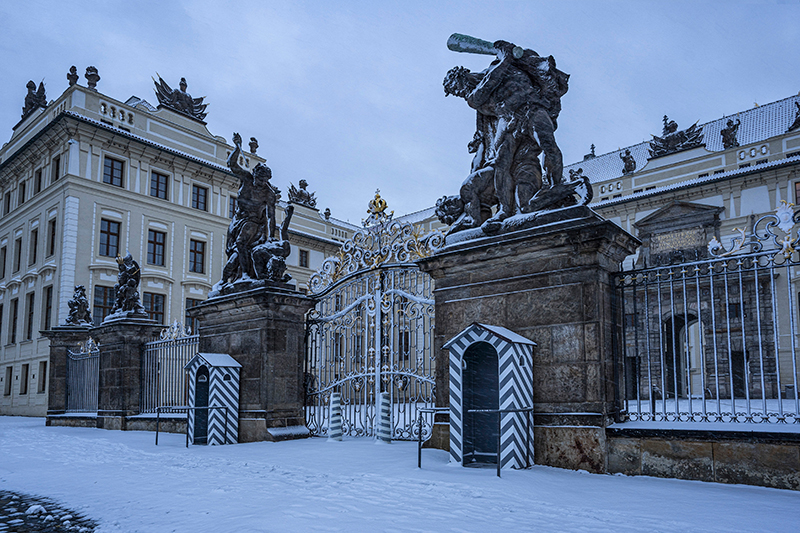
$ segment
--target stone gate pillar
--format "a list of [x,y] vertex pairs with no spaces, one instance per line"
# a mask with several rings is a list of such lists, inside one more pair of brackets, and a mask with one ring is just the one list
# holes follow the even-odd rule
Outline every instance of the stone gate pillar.
[[99,346],[100,353],[99,368],[99,392],[97,422],[97,428],[125,430],[127,422],[126,417],[140,413],[141,401],[141,363],[144,344],[156,338],[164,326],[150,319],[136,318],[125,318],[105,322],[89,331]]
[[[418,261],[419,267],[435,279],[436,330],[435,335],[437,405],[446,406],[449,398],[448,354],[442,347],[445,342],[474,322],[506,327],[537,343],[534,357],[535,461],[539,464],[604,473],[606,460],[605,429],[613,415],[613,370],[611,344],[612,326],[610,273],[616,271],[620,262],[635,251],[638,240],[611,222],[603,219],[586,207],[576,207],[558,214],[563,220],[500,235],[450,244],[434,256]],[[447,426],[436,425],[433,442],[445,448]]]
[[303,369],[305,353],[305,314],[315,305],[312,300],[285,283],[272,283],[265,287],[212,298],[188,310],[189,315],[199,320],[199,353],[226,353],[242,365],[240,379],[239,442],[272,441],[309,436],[305,426]]

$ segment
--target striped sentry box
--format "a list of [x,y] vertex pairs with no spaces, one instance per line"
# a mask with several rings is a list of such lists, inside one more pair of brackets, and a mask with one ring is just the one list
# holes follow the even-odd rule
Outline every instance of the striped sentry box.
[[[228,354],[210,353],[197,353],[184,367],[189,375],[189,406],[196,407],[197,391],[197,374],[199,369],[204,366],[208,369],[208,406],[219,407],[227,407],[227,421],[226,418],[226,409],[208,409],[208,428],[207,445],[234,444],[238,442],[239,385],[240,379],[241,365]],[[188,432],[194,444],[195,421],[198,414],[197,410],[190,410],[188,418]]]
[[[502,327],[473,323],[447,342],[443,347],[449,350],[450,400],[450,441],[451,461],[466,465],[475,459],[471,456],[465,457],[465,450],[469,456],[472,442],[465,442],[465,436],[469,441],[469,435],[491,433],[496,441],[497,430],[496,413],[470,417],[464,410],[472,406],[465,406],[465,399],[476,391],[464,391],[475,378],[468,376],[468,359],[473,364],[470,355],[479,343],[483,343],[482,352],[497,359],[497,383],[480,394],[498,395],[489,402],[496,409],[520,409],[533,407],[533,350],[536,343]],[[500,427],[501,437],[501,468],[524,468],[528,463],[533,464],[533,426],[531,421],[529,434],[527,413],[506,413],[501,415]],[[494,458],[484,454],[486,461],[496,465],[496,442]],[[487,427],[464,427],[478,422]],[[530,444],[528,458],[525,452]]]

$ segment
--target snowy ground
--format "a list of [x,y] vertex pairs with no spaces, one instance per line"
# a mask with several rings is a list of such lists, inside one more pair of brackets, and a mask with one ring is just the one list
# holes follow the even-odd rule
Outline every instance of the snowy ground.
[[505,472],[499,480],[493,470],[464,468],[448,464],[448,453],[425,449],[422,470],[416,468],[416,444],[406,441],[381,446],[368,439],[349,439],[338,443],[319,438],[280,443],[256,443],[214,447],[196,446],[184,448],[184,435],[162,434],[156,448],[153,433],[46,427],[42,418],[0,417],[0,489],[49,497],[99,523],[98,532],[402,531],[618,531],[798,531],[800,520],[800,492],[754,487],[638,477],[595,475],[544,467]]

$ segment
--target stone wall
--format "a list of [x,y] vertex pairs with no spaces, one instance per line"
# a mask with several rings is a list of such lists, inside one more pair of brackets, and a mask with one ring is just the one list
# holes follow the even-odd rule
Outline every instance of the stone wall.
[[796,490],[800,490],[800,433],[770,433],[766,432],[638,429],[617,427],[607,429],[608,463],[608,473],[616,473],[728,483],[735,483]]

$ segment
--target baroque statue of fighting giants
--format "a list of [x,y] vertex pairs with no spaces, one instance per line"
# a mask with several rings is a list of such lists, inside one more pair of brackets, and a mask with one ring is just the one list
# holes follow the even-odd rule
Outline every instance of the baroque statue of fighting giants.
[[292,205],[288,205],[278,236],[276,224],[276,205],[281,192],[269,182],[272,176],[271,168],[259,162],[251,172],[244,169],[238,163],[242,150],[242,138],[237,132],[233,134],[235,148],[228,158],[228,167],[240,180],[237,202],[237,208],[228,230],[226,242],[226,254],[228,258],[220,280],[211,292],[210,297],[257,288],[269,282],[288,282],[292,277],[287,273],[285,260],[292,251],[288,238],[288,228],[294,209]]
[[85,288],[82,284],[74,287],[74,291],[73,298],[67,302],[70,310],[65,324],[72,326],[88,326],[92,324],[92,320]]
[[464,98],[469,106],[476,110],[476,132],[467,149],[474,154],[470,171],[457,196],[446,196],[437,201],[436,212],[442,222],[452,224],[449,234],[479,226],[486,235],[500,231],[505,220],[519,213],[530,214],[588,202],[591,193],[588,178],[579,173],[577,180],[564,179],[562,155],[554,136],[561,107],[561,97],[567,92],[569,75],[557,69],[553,56],[544,57],[529,49],[524,49],[506,41],[489,42],[454,33],[448,42],[448,48],[455,51],[495,55],[495,59],[484,72],[474,73],[463,67],[455,67],[448,72],[443,82],[445,94]]
[[114,289],[115,297],[115,302],[110,314],[103,320],[106,322],[123,318],[148,318],[148,314],[140,302],[139,293],[138,289],[141,277],[141,272],[139,264],[135,261],[129,252],[124,258],[118,256],[116,260],[118,265],[118,281],[115,285]]

